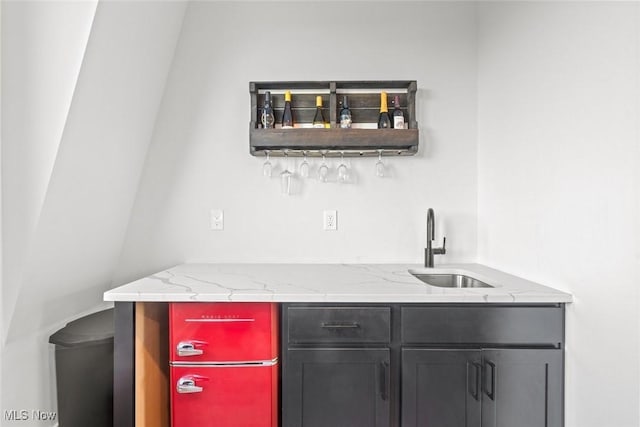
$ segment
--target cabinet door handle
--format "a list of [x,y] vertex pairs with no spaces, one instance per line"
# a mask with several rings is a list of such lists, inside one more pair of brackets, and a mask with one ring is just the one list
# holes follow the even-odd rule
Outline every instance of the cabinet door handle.
[[473,398],[478,402],[480,398],[480,392],[481,374],[482,368],[479,362],[472,362],[471,365],[474,371],[473,376],[474,381],[473,384],[469,383],[469,392]]
[[[492,362],[488,360],[485,360],[485,371],[484,392],[491,400],[495,400],[495,391],[496,369],[496,365]],[[488,372],[488,367],[492,368],[491,369],[491,373],[489,377]],[[488,385],[490,379],[491,388],[489,392]],[[487,380],[487,375],[489,378]]]
[[385,401],[388,400],[389,388],[389,362],[384,361],[380,363],[380,393],[381,399]]
[[361,326],[356,322],[347,322],[341,323],[337,322],[331,323],[327,322],[323,322],[321,325],[322,328],[329,329],[351,329],[358,328]]

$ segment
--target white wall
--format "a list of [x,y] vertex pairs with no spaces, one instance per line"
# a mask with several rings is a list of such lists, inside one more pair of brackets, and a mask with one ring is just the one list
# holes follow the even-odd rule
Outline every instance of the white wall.
[[37,224],[74,92],[96,7],[96,2],[71,3],[11,2],[3,2],[4,16],[2,39],[4,89],[2,98],[4,127],[3,132],[3,161],[2,168],[4,197],[11,203],[5,203],[4,209],[5,233],[3,243],[5,247],[5,282],[3,303],[4,323],[7,327],[13,314],[30,242]]
[[[0,301],[3,301],[4,296],[3,281],[4,268],[3,270],[4,258],[2,248],[3,237],[2,218],[2,207],[3,203],[2,190],[2,180],[1,167],[0,169]],[[3,358],[4,348],[4,344],[3,340],[0,340],[0,385],[2,382],[2,369],[1,369]],[[1,40],[0,43],[0,99],[2,99],[2,51]],[[0,100],[0,147],[2,147],[2,102]],[[2,331],[4,327],[3,317],[4,313],[3,305],[0,303],[0,331]],[[2,34],[2,5],[0,2],[0,34]],[[0,150],[0,166],[2,162],[2,150]],[[2,402],[2,391],[0,386],[0,402]]]
[[[476,134],[475,6],[467,3],[353,3],[199,2],[190,4],[136,202],[120,263],[121,269],[113,284],[118,284],[184,261],[245,262],[422,262],[426,231],[426,209],[434,207],[440,238],[446,231],[449,255],[438,260],[474,260],[476,232]],[[310,179],[299,194],[289,197],[280,195],[278,178],[268,180],[261,175],[263,159],[249,156],[250,80],[332,80],[414,79],[418,80],[417,109],[422,148],[416,157],[389,158],[394,177],[382,179],[374,177],[374,159],[353,159],[359,182],[355,185],[322,184]],[[338,209],[338,232],[322,232],[322,210]],[[209,209],[222,208],[225,213],[225,231],[209,231]]]
[[[6,339],[20,291],[30,244],[36,228],[79,72],[96,6],[96,2],[66,3],[3,2],[2,28],[2,230],[3,267],[2,274],[2,385],[3,408],[22,409],[23,399],[41,401],[36,407],[50,410],[55,404],[55,395],[51,394],[49,359],[45,337],[29,335],[18,343],[7,344]],[[11,372],[23,374],[22,369],[29,370],[24,379],[28,387],[34,387],[37,392],[19,397],[4,385],[12,381],[20,383],[20,377],[13,376]],[[17,404],[8,407],[3,403],[13,400]]]
[[104,2],[97,5],[73,2],[3,2],[3,87],[12,89],[3,93],[3,165],[3,230],[12,230],[3,236],[4,262],[3,292],[8,290],[5,300],[2,370],[2,410],[55,410],[55,390],[52,346],[48,344],[48,336],[72,318],[102,306],[102,292],[109,287],[120,252],[148,145],[150,141],[186,5],[182,2]]
[[639,393],[639,245],[638,209],[640,157],[638,125],[640,96],[638,55],[639,3],[610,2],[540,3],[495,3],[479,5],[478,72],[478,248],[480,262],[574,293],[575,302],[567,308],[566,395],[567,427],[637,427],[640,423],[638,411]]

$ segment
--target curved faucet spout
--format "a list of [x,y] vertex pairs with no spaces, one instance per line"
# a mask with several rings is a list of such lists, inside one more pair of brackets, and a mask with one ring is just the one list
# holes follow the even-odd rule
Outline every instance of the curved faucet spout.
[[435,219],[434,216],[434,212],[432,208],[429,208],[427,212],[427,245],[431,245],[429,243],[435,239],[434,227],[434,223]]

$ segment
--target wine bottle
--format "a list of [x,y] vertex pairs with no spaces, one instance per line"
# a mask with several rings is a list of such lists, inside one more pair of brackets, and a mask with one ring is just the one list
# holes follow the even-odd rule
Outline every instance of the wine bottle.
[[380,95],[380,112],[378,122],[378,128],[382,129],[386,129],[391,128],[391,121],[388,113],[387,100],[387,93],[383,91]]
[[282,129],[292,129],[294,124],[293,119],[291,107],[291,92],[286,90],[285,95],[285,103],[283,115],[282,120]]
[[395,95],[394,101],[395,107],[394,105],[393,118],[393,128],[396,129],[404,129],[405,126],[404,115],[401,109],[400,110],[400,105],[399,96]]
[[347,95],[343,96],[342,108],[339,115],[340,128],[351,128],[352,122],[352,115],[348,105]]
[[320,96],[316,96],[316,111],[313,120],[312,124],[313,128],[325,128],[325,121],[324,116],[322,112],[322,97]]
[[266,91],[265,93],[263,109],[262,108],[261,123],[265,129],[274,128],[275,118],[271,101],[271,95],[270,91]]

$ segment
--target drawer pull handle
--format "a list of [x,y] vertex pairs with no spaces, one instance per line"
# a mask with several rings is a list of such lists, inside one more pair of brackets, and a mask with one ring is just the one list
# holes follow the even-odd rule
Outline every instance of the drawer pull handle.
[[323,322],[321,325],[322,328],[329,329],[356,329],[360,327],[359,323],[354,322],[346,323],[333,323]]
[[195,347],[196,343],[201,345],[206,343],[198,341],[183,341],[178,343],[177,348],[176,348],[178,356],[197,356],[203,354],[203,350]]
[[182,394],[199,393],[203,391],[203,387],[197,386],[194,377],[188,376],[187,377],[183,377],[179,379],[176,387],[177,393]]

